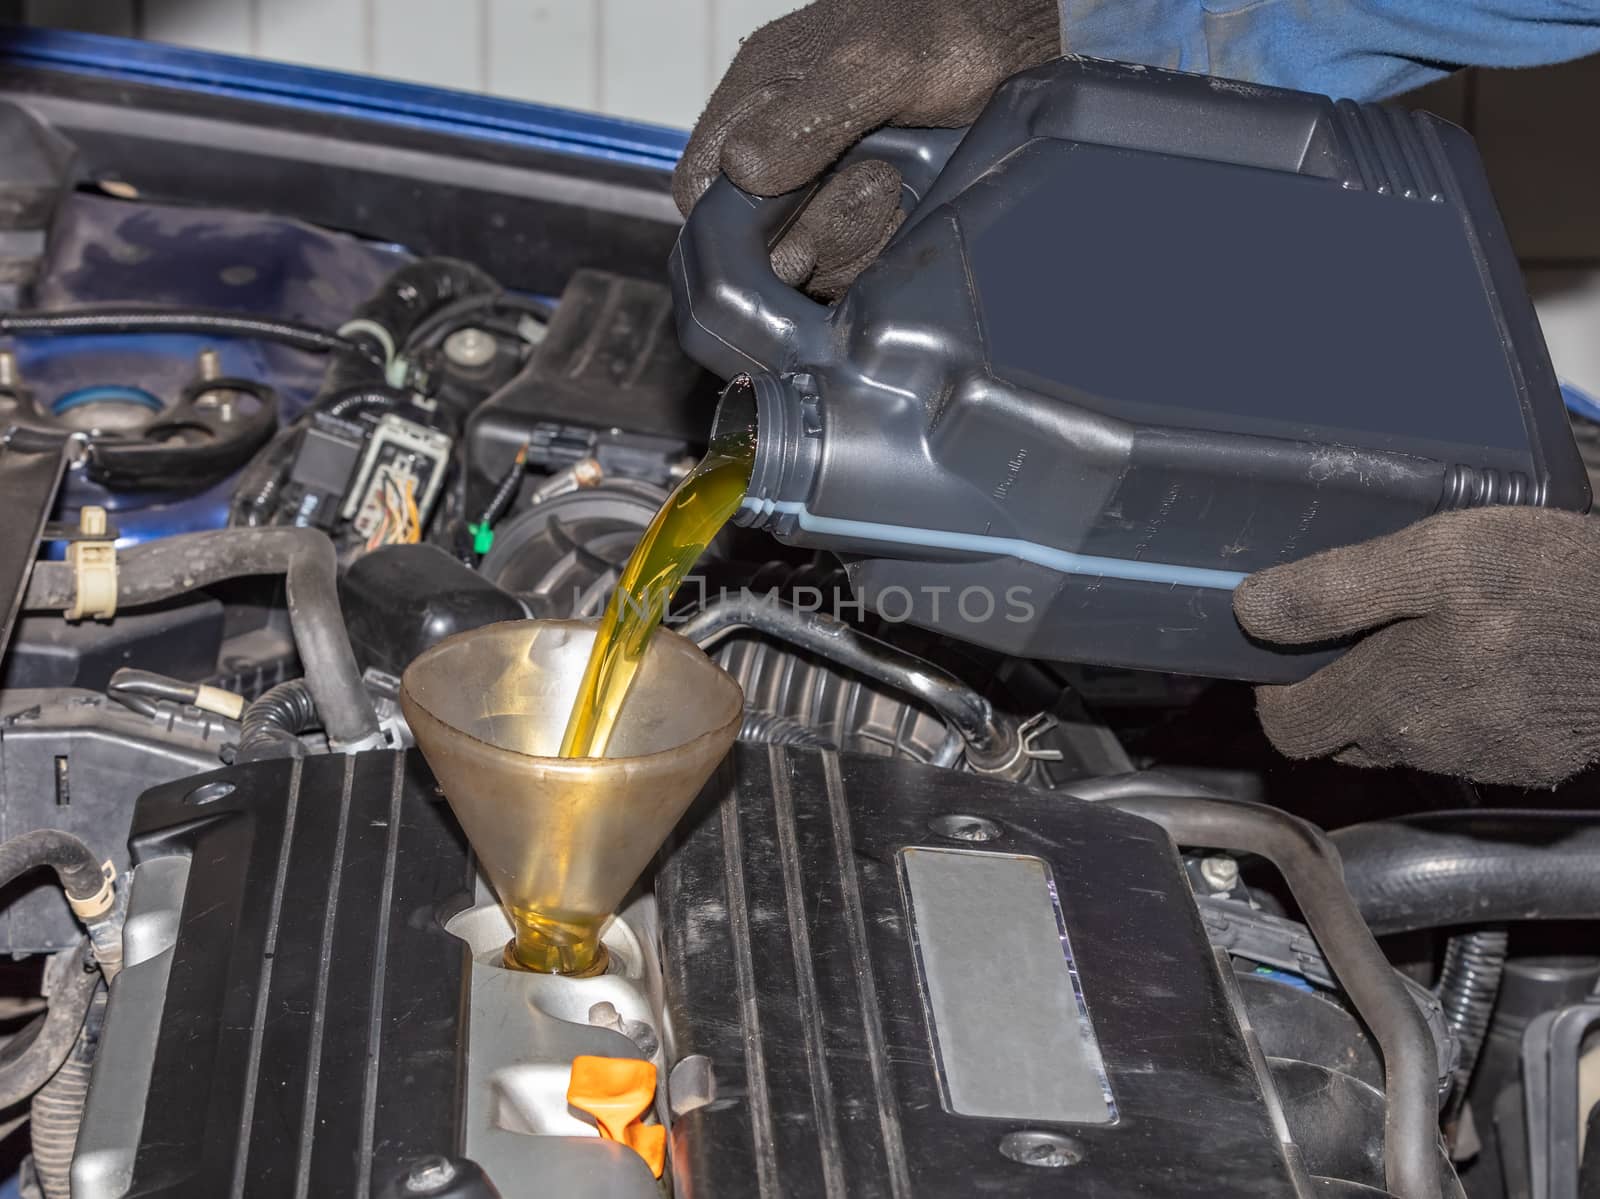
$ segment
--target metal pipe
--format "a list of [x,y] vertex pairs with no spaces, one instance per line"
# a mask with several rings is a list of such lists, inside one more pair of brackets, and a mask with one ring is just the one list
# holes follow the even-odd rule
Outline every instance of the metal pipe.
[[1436,1199],[1440,1196],[1437,1055],[1429,1027],[1397,971],[1385,958],[1344,883],[1338,852],[1320,829],[1281,810],[1255,803],[1150,793],[1109,799],[1111,806],[1159,824],[1176,844],[1252,852],[1272,861],[1284,877],[1335,976],[1379,1044],[1385,1071],[1385,1173],[1387,1189],[1401,1199]]
[[773,600],[748,595],[715,601],[675,631],[704,648],[737,629],[748,628],[808,650],[854,672],[905,691],[934,710],[965,745],[968,764],[981,773],[1019,774],[1028,767],[1026,748],[1016,726],[995,712],[988,700],[941,668],[859,631],[839,619],[817,612],[806,612]]

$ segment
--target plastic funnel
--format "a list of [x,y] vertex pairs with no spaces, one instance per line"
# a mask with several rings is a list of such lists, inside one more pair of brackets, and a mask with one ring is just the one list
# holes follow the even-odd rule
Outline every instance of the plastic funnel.
[[516,930],[507,964],[547,972],[578,974],[604,969],[599,932],[729,748],[737,735],[744,701],[737,683],[690,642],[663,628],[653,636],[604,757],[562,759],[557,754],[597,626],[578,621],[519,621],[488,626],[455,635],[421,654],[405,671],[399,699],[415,738]]

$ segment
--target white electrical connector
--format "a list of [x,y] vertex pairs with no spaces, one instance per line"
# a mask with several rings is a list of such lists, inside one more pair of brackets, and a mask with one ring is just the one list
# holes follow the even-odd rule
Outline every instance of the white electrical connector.
[[380,419],[366,446],[340,514],[363,538],[371,536],[384,519],[386,491],[390,488],[402,496],[410,483],[420,525],[425,525],[443,483],[452,444],[450,436],[390,413]]

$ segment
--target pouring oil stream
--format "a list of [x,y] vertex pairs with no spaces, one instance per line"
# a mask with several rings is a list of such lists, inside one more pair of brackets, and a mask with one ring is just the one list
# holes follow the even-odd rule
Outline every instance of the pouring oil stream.
[[561,745],[561,757],[602,757],[651,637],[665,615],[674,592],[710,542],[737,511],[745,495],[754,462],[755,429],[751,426],[716,432],[704,458],[677,487],[653,519],[629,559],[606,607]]

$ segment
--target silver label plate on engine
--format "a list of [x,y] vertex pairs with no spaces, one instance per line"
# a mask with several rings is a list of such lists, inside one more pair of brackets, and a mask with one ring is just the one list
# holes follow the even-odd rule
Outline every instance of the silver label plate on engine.
[[1070,948],[1066,922],[1048,864],[1034,856],[914,847],[900,851],[901,869],[911,912],[911,928],[944,1103],[949,1111],[970,1116],[1090,1124],[1114,1123],[1116,1110]]

